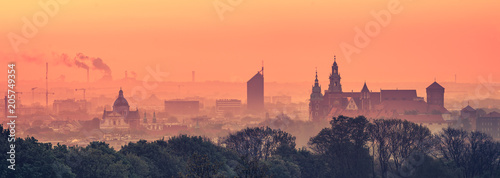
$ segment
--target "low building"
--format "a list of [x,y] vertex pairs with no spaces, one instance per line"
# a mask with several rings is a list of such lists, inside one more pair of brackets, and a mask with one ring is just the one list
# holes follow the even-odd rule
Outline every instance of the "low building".
[[229,113],[236,114],[240,114],[241,112],[242,104],[241,100],[233,99],[218,99],[220,100],[216,100],[216,112],[217,116],[224,116],[224,114]]
[[166,112],[170,114],[183,114],[187,115],[192,114],[198,114],[200,109],[200,105],[199,101],[176,100],[169,100],[164,102],[165,109],[165,113]]
[[53,111],[56,113],[60,113],[65,111],[68,112],[87,112],[88,102],[85,100],[65,99],[67,100],[54,100],[53,105]]
[[478,117],[476,121],[476,131],[482,132],[487,134],[491,136],[496,140],[500,140],[500,113],[496,112],[492,112],[488,114],[481,117]]
[[279,96],[272,96],[272,102],[275,104],[281,103],[282,104],[290,104],[292,101],[291,96],[286,95],[283,95]]

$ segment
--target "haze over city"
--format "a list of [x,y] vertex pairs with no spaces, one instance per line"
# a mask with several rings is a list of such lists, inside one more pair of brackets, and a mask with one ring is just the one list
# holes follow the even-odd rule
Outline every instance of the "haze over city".
[[471,1],[455,0],[430,1],[396,0],[333,0],[292,0],[288,1],[240,0],[163,1],[99,0],[74,1],[66,0],[7,1],[0,5],[0,51],[2,92],[0,131],[0,168],[0,177],[320,177],[447,177],[451,178],[500,177],[500,71],[498,65],[500,42],[500,1],[486,0]]
[[[19,44],[17,53],[8,39],[0,41],[2,60],[16,60],[20,65],[19,70],[34,71],[21,76],[23,80],[43,80],[44,71],[38,67],[49,61],[53,77],[65,76],[66,81],[85,81],[85,73],[63,65],[57,57],[66,53],[71,59],[78,53],[102,59],[112,70],[112,77],[116,79],[124,77],[124,71],[135,72],[140,79],[147,74],[145,67],[158,65],[169,74],[167,81],[191,81],[191,71],[197,71],[197,81],[229,81],[244,82],[264,60],[267,71],[267,82],[310,82],[316,66],[319,76],[328,76],[328,65],[322,65],[337,55],[342,66],[346,82],[430,82],[435,78],[439,81],[454,81],[456,74],[459,82],[477,83],[479,76],[498,78],[499,74],[494,65],[483,65],[500,57],[496,50],[500,45],[499,2],[486,0],[475,2],[469,1],[447,0],[438,2],[401,0],[398,7],[399,13],[392,14],[388,26],[381,27],[379,35],[370,38],[370,43],[358,53],[353,53],[349,62],[339,46],[343,42],[354,46],[355,27],[365,31],[365,25],[377,19],[370,13],[387,10],[390,3],[382,0],[372,1],[301,1],[293,0],[286,3],[262,1],[243,1],[229,11],[224,11],[221,21],[212,1],[195,2],[165,1],[73,1],[61,5],[56,14],[42,27],[37,27],[38,31],[27,43]],[[23,18],[32,21],[34,15],[41,9],[37,1],[4,3],[0,14],[1,25],[0,34],[15,33],[22,36]],[[102,74],[92,74],[92,81],[100,79]],[[73,70],[72,75],[66,75]]]

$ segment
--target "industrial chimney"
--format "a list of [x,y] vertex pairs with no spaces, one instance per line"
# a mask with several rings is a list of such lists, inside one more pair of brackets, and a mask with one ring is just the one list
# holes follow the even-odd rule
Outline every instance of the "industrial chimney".
[[87,84],[89,84],[89,69],[87,67]]
[[195,82],[195,71],[192,71],[192,82]]

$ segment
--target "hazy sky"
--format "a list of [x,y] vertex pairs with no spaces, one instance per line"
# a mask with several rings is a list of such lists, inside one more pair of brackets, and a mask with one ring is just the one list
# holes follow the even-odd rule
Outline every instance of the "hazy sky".
[[[138,80],[147,73],[146,67],[159,65],[162,70],[169,73],[168,81],[191,81],[191,71],[196,71],[196,81],[218,80],[223,81],[246,81],[259,70],[264,59],[266,81],[301,82],[314,80],[314,71],[317,66],[321,83],[326,84],[333,60],[336,54],[343,81],[358,82],[400,82],[405,81],[432,82],[436,77],[438,81],[453,81],[456,73],[459,82],[477,82],[478,77],[492,76],[497,83],[500,76],[500,0],[438,0],[403,0],[399,1],[385,0],[296,0],[279,1],[259,0],[199,0],[195,1],[177,0],[105,0],[75,0],[58,3],[58,8],[48,7],[56,13],[47,14],[38,2],[57,2],[53,0],[27,1],[13,1],[1,0],[0,13],[0,56],[2,61],[17,61],[19,74],[22,79],[35,80],[43,78],[45,61],[50,62],[52,79],[63,75],[67,81],[85,81],[86,70],[67,66],[57,57],[67,53],[70,63],[78,52],[101,60],[110,67],[114,79],[123,78],[125,70],[136,72]],[[387,23],[380,24],[371,13],[392,12],[389,19],[385,16],[381,16]],[[369,43],[355,42],[355,37],[360,37],[355,29],[359,29],[368,37]],[[22,33],[27,21],[36,28],[37,32]],[[103,77],[103,71],[91,70],[92,81]],[[342,51],[341,43],[357,52],[349,55]],[[13,35],[20,44],[12,46]],[[365,34],[368,25],[369,34]]]

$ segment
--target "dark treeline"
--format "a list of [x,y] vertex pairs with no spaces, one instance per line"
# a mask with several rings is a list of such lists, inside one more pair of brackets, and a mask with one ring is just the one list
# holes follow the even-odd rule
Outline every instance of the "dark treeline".
[[232,134],[215,143],[204,137],[180,135],[169,139],[150,142],[143,140],[123,146],[120,151],[116,151],[104,142],[92,142],[86,147],[58,145],[53,146],[49,143],[41,143],[32,137],[16,139],[16,171],[7,170],[9,145],[7,141],[9,133],[1,127],[0,150],[2,154],[0,177],[79,177],[83,178],[108,177],[268,177],[379,177],[383,178],[406,177],[461,177],[465,178],[484,177],[500,177],[500,143],[493,141],[491,137],[479,132],[468,132],[463,130],[448,128],[433,136],[427,127],[406,121],[391,119],[384,119],[369,121],[363,116],[352,118],[340,116],[330,121],[330,126],[321,130],[318,134],[310,139],[308,148],[296,148],[295,137],[284,131],[267,127],[248,128]]

